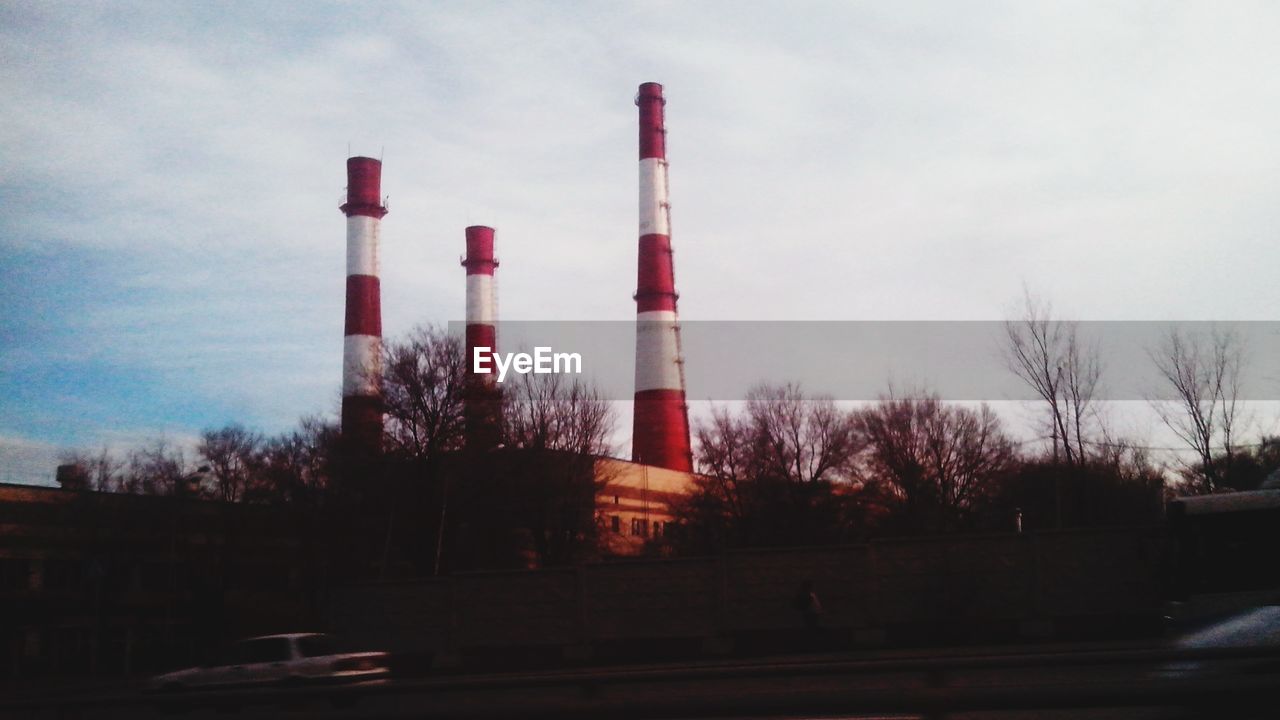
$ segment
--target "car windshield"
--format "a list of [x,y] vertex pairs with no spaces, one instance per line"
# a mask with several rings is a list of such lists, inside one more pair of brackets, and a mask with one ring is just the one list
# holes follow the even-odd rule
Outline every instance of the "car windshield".
[[289,647],[287,638],[279,637],[246,640],[236,644],[230,651],[230,664],[248,664],[285,661],[290,659]]
[[332,637],[325,635],[310,635],[297,638],[297,647],[300,654],[304,657],[313,657],[331,655],[335,653],[336,649]]

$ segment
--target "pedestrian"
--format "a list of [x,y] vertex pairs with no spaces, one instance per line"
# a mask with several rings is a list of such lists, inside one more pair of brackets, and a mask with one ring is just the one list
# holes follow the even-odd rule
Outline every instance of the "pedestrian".
[[815,591],[813,581],[807,579],[802,584],[794,600],[794,606],[801,613],[805,627],[810,636],[814,636],[820,628],[820,621],[822,613],[821,603]]

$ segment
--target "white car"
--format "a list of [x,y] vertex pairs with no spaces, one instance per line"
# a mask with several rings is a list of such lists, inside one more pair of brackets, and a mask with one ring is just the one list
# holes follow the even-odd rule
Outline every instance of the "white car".
[[250,638],[234,644],[221,661],[152,677],[148,685],[154,691],[175,691],[275,684],[285,685],[319,683],[346,684],[354,683],[367,684],[385,682],[389,675],[388,654],[384,652],[339,652],[330,636],[316,633],[293,633]]

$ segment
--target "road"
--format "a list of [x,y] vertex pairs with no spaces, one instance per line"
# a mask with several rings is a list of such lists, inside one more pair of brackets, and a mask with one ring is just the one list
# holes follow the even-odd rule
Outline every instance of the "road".
[[[261,689],[157,698],[126,692],[0,704],[0,716],[19,718],[113,719],[180,716],[191,720],[277,717],[346,720],[358,718],[568,718],[649,719],[759,717],[777,718],[914,717],[961,719],[1243,717],[1249,704],[1273,698],[1280,681],[1280,666],[1274,654],[1226,658],[1221,651],[1193,653],[1199,665],[1194,673],[1170,677],[1168,651],[1161,648],[1115,648],[877,656],[820,656],[481,675],[458,675],[396,680],[382,687]],[[1255,671],[1260,662],[1269,663],[1265,672]]]

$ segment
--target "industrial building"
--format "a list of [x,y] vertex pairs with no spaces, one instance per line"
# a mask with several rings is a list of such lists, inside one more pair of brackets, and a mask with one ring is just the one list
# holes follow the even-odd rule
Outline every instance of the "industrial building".
[[326,545],[307,541],[319,537],[315,518],[288,508],[215,502],[174,496],[142,495],[0,484],[0,617],[0,679],[38,675],[107,675],[146,671],[195,659],[227,638],[283,628],[315,626],[322,614],[315,591],[329,561]]
[[601,552],[607,556],[629,556],[641,554],[649,540],[659,540],[669,534],[676,520],[672,512],[672,504],[689,492],[693,478],[686,472],[609,458],[599,458],[597,462],[597,476],[605,479],[597,497],[597,514],[601,529]]

